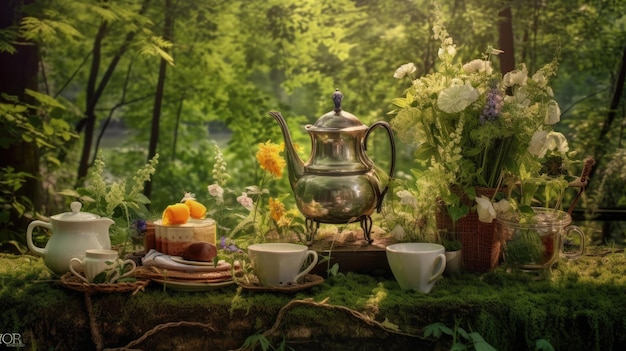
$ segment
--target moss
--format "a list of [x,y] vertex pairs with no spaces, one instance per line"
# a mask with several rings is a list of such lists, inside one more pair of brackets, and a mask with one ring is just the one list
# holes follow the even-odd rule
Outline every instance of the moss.
[[[609,350],[618,348],[626,343],[626,291],[626,258],[622,253],[603,256],[585,257],[575,261],[561,261],[552,271],[548,279],[537,281],[530,275],[506,271],[504,266],[484,275],[465,273],[442,278],[429,294],[401,290],[390,274],[375,276],[347,273],[327,278],[324,283],[307,290],[292,294],[250,292],[236,287],[197,293],[166,291],[156,283],[137,295],[123,294],[93,295],[92,300],[95,314],[103,336],[109,346],[124,345],[165,321],[182,321],[206,323],[218,331],[207,331],[216,344],[215,349],[238,348],[247,336],[265,331],[272,326],[281,307],[293,300],[310,299],[317,302],[327,299],[328,304],[346,307],[367,316],[371,320],[397,327],[399,331],[420,336],[427,325],[438,321],[452,327],[457,319],[465,329],[478,332],[491,344],[501,350],[524,350],[532,347],[536,339],[546,339],[557,349]],[[26,256],[0,256],[0,307],[3,312],[0,321],[0,330],[20,332],[37,339],[28,344],[41,347],[60,345],[59,349],[71,349],[71,345],[90,341],[90,332],[83,294],[64,289],[53,281],[40,259]],[[376,340],[403,343],[398,336],[371,326],[344,312],[305,306],[292,309],[285,315],[280,328],[280,332],[291,337],[317,340],[319,333],[327,335],[325,342],[348,342],[346,337],[376,344]],[[149,344],[159,346],[154,338]],[[68,335],[64,330],[77,330]]]

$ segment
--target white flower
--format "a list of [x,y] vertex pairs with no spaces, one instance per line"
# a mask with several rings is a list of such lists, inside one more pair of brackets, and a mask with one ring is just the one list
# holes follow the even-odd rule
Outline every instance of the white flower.
[[494,209],[497,215],[508,212],[512,210],[512,206],[508,200],[507,199],[503,199],[493,204]]
[[406,233],[404,229],[401,225],[397,224],[396,224],[389,234],[390,234],[396,239],[399,241],[401,241],[406,237]]
[[566,138],[562,133],[558,132],[550,132],[547,137],[547,142],[546,142],[548,150],[553,151],[557,151],[561,154],[566,154],[569,150],[568,142]]
[[401,201],[399,202],[403,205],[409,205],[410,207],[417,208],[418,205],[417,200],[415,197],[410,191],[406,190],[401,190],[396,193],[398,197],[399,197]]
[[549,125],[553,125],[559,122],[560,120],[560,116],[561,112],[559,106],[557,102],[553,100],[552,100],[547,103],[546,116],[545,114],[544,124]]
[[548,131],[541,130],[534,133],[529,143],[528,150],[530,153],[540,158],[544,157],[548,151],[557,151],[562,154],[568,153],[569,149],[567,140],[563,134],[558,132]]
[[507,87],[511,87],[515,85],[519,85],[521,86],[526,85],[528,72],[525,65],[523,65],[522,69],[516,70],[511,71],[505,74],[503,78],[503,84]]
[[546,136],[548,135],[548,131],[540,130],[533,134],[528,146],[528,151],[532,154],[538,157],[544,157],[547,150],[545,148],[545,144]]
[[439,94],[437,101],[438,108],[447,113],[456,113],[462,111],[478,99],[479,95],[476,89],[469,85],[454,85],[442,90]]
[[543,72],[543,71],[540,70],[533,74],[532,78],[535,82],[541,86],[545,86],[545,83],[546,85],[548,81]]
[[486,223],[492,223],[496,216],[496,212],[492,203],[488,197],[481,195],[480,197],[476,197],[475,200],[477,204],[477,213],[481,222]]
[[405,77],[406,75],[414,73],[416,70],[414,63],[410,62],[411,63],[404,64],[397,68],[393,76],[394,78],[401,79]]
[[223,188],[219,185],[219,184],[216,183],[212,184],[207,187],[209,194],[215,197],[222,197],[224,192]]
[[210,185],[207,188],[210,195],[217,198],[218,201],[222,200],[224,191],[222,187],[219,184],[215,183]]
[[242,195],[238,197],[237,196],[237,201],[245,208],[249,210],[252,210],[254,204],[252,198],[248,197],[247,193],[243,192],[242,191]]
[[513,91],[513,96],[507,95],[506,94],[504,98],[505,104],[515,105],[516,104],[522,107],[528,107],[532,101],[531,100],[529,95],[527,91],[524,87],[519,87]]
[[183,197],[180,202],[184,203],[185,201],[190,200],[196,200],[195,195],[194,193],[186,192],[185,193]]
[[454,57],[456,54],[456,49],[454,45],[449,45],[444,48],[439,48],[438,53],[438,57],[441,59],[445,59],[445,56],[450,56],[450,58]]
[[490,61],[487,61],[479,59],[475,59],[463,65],[463,70],[468,73],[486,73],[487,75],[491,75],[493,71]]

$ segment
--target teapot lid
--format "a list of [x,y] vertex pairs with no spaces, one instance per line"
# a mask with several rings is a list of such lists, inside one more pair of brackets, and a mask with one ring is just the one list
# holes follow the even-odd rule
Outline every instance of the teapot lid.
[[325,114],[318,119],[315,124],[306,126],[307,130],[325,130],[348,129],[353,130],[369,128],[361,122],[357,117],[350,113],[342,110],[341,105],[343,95],[337,88],[332,97],[335,106],[334,110]]
[[100,216],[92,213],[86,212],[82,212],[80,211],[82,207],[82,202],[75,201],[70,204],[71,212],[67,212],[55,215],[50,217],[57,220],[66,221],[77,222],[94,220],[102,218]]

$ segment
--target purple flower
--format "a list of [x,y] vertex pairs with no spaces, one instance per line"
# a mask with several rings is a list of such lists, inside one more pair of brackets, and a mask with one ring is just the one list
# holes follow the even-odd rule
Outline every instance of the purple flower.
[[480,116],[480,120],[481,124],[482,124],[496,120],[501,112],[504,102],[503,96],[499,90],[495,87],[491,87],[487,92],[487,97],[485,106]]
[[134,219],[132,226],[137,232],[141,233],[146,231],[147,229],[146,221],[142,219],[136,219],[135,221]]
[[232,244],[228,244],[227,239],[227,237],[223,236],[222,235],[220,242],[220,248],[224,250],[232,253],[237,252],[241,251],[240,250],[236,245]]

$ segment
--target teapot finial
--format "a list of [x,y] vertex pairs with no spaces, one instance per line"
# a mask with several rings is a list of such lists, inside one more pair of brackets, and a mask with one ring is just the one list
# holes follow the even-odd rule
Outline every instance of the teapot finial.
[[335,106],[334,110],[337,114],[338,113],[342,110],[341,105],[343,95],[339,90],[337,87],[334,92],[332,98]]
[[75,201],[70,204],[70,208],[72,212],[72,213],[76,213],[80,212],[80,211],[82,207],[82,203],[77,201]]

